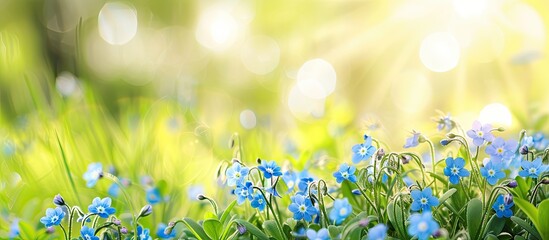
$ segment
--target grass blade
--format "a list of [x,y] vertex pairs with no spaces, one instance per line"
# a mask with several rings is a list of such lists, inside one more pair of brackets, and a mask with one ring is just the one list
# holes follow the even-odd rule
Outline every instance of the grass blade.
[[65,167],[65,171],[69,179],[70,184],[79,204],[80,205],[81,205],[81,201],[80,200],[79,195],[76,189],[76,185],[75,184],[71,173],[69,167],[66,157],[65,152],[60,141],[59,136],[56,132],[56,137],[61,153],[64,166]]

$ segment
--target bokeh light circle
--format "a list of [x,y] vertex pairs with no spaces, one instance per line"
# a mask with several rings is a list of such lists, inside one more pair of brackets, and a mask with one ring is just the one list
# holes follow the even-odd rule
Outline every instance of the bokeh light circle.
[[297,76],[297,86],[299,90],[306,96],[313,99],[323,99],[330,95],[335,89],[336,83],[336,74],[335,70],[332,65],[328,62],[322,59],[317,58],[308,61],[303,64],[299,70]]
[[137,32],[138,23],[136,10],[133,7],[121,2],[110,2],[105,4],[99,12],[98,21],[98,28],[100,36],[108,43],[114,45],[124,45],[133,39]]
[[57,89],[61,94],[62,95],[66,97],[70,96],[76,93],[80,90],[78,82],[75,76],[72,74],[68,72],[63,72],[57,76],[55,84]]
[[483,123],[489,123],[495,126],[511,127],[512,121],[512,116],[510,110],[504,105],[500,103],[491,103],[483,108],[480,113],[479,117],[479,121]]
[[434,72],[446,72],[451,70],[456,67],[459,61],[460,57],[460,46],[458,42],[455,37],[451,34],[447,32],[436,32],[431,34],[424,38],[421,44],[420,51],[420,59],[423,64],[430,70]]
[[239,26],[238,21],[226,9],[214,7],[215,8],[206,9],[200,16],[195,34],[196,40],[203,46],[211,50],[218,51],[224,50],[231,46],[236,40],[238,36]]
[[468,19],[473,18],[480,17],[485,13],[487,6],[487,1],[485,0],[453,0],[452,3],[454,9],[461,18]]
[[251,129],[255,127],[256,125],[256,117],[255,113],[251,110],[249,109],[245,109],[247,110],[243,110],[240,114],[240,122],[243,128],[244,127],[246,129]]

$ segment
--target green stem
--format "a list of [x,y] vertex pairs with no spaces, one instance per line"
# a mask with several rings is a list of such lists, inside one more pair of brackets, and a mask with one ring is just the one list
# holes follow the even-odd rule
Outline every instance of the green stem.
[[74,212],[76,207],[72,208],[69,208],[67,205],[69,215],[68,218],[68,239],[71,239],[72,235],[72,227],[73,219],[75,212]]
[[358,184],[359,183],[355,183],[355,184],[361,193],[362,195],[367,201],[374,210],[378,215],[378,217],[381,215],[379,211],[377,209],[373,202],[371,200],[366,194],[363,190]]
[[94,234],[97,235],[100,231],[101,230],[103,229],[111,226],[115,224],[113,222],[109,222],[101,226],[96,229],[95,230]]
[[283,229],[280,221],[277,215],[274,211],[274,210],[270,201],[267,201],[266,195],[265,194],[261,188],[254,186],[253,188],[258,190],[262,195],[267,203],[267,205],[269,209],[273,215],[275,219],[275,223],[276,222],[280,232],[283,235],[281,236],[285,236],[285,234],[283,231]]
[[260,181],[260,182],[264,188],[264,179],[262,175],[260,170],[257,167],[253,166],[255,167],[251,167],[248,171],[248,180],[250,180],[251,179],[254,183],[255,185],[256,180],[252,173],[253,170],[256,170],[258,177],[259,175]]
[[[463,181],[459,181],[459,183],[463,191],[464,193],[465,191],[466,196],[468,201],[471,200],[471,196],[470,198],[468,189],[466,189],[463,183]],[[471,181],[470,179],[469,181]]]
[[88,218],[97,214],[93,213],[91,214],[85,215],[82,220],[81,226],[82,228],[85,224]]
[[[320,208],[324,215],[324,219],[326,224],[326,228],[329,224],[329,217],[326,211],[325,205],[324,202],[323,197],[327,191],[324,191],[324,195],[322,192],[323,189],[327,188],[326,182],[324,180],[320,179],[317,184],[317,192],[319,199],[319,208]],[[323,187],[321,187],[321,182],[323,185]]]
[[60,225],[59,225],[62,230],[64,234],[65,239],[68,240],[69,240],[67,236],[67,233],[65,229],[61,223]]
[[92,224],[92,227],[94,230],[100,217],[99,216],[95,216],[94,220]]
[[[428,139],[426,139],[426,142],[429,144],[432,163],[432,171],[434,175],[436,175],[435,164],[435,151],[433,143]],[[435,177],[434,182],[434,187],[435,191],[434,192],[438,191],[437,185],[437,181]]]
[[486,203],[486,182],[483,182],[482,192],[483,202]]
[[425,175],[426,175],[425,172],[423,164],[421,161],[421,159],[416,154],[412,153],[404,153],[401,155],[407,155],[411,156],[419,167],[422,173],[422,181],[424,186],[426,184]]
[[279,217],[280,215],[281,217],[280,209],[277,202],[276,197],[273,198],[274,204],[275,206]]
[[538,190],[539,188],[540,190],[540,186],[543,185],[543,178],[540,178],[540,180],[535,186],[532,192],[532,195],[530,197],[530,203],[535,205],[534,203]]
[[117,226],[118,238],[118,240],[121,240],[122,239],[122,235],[120,226]]
[[237,153],[238,159],[242,162],[244,162],[243,155],[243,150],[242,146],[241,139],[238,133],[235,133],[236,137],[238,141],[238,155]]
[[[475,180],[478,187],[480,188],[481,186],[481,182],[483,182],[480,178],[480,168],[478,165],[477,161],[480,148],[478,145],[476,149],[475,157],[471,159],[470,164],[471,170],[472,168],[471,180],[474,180]],[[469,184],[468,188],[471,189],[471,187],[472,181],[470,181]],[[482,194],[485,194],[485,191],[483,191]]]
[[[374,196],[379,196],[380,194],[378,190],[378,181],[377,174],[376,174],[378,170],[377,167],[377,159],[374,159],[373,178],[374,178],[373,185]],[[373,208],[375,209],[379,219],[381,220],[382,216],[377,208],[378,205],[379,207],[379,202],[377,201],[381,198],[377,197],[373,200],[376,207]],[[357,186],[361,192],[362,193],[363,193],[362,189],[357,185]],[[366,196],[364,193],[363,196]],[[368,198],[367,200],[369,200]]]
[[[497,193],[501,190],[505,191],[507,194],[511,194],[511,192],[507,189],[505,187],[499,186],[497,186],[492,189],[492,190],[489,198],[483,210],[483,212],[481,220],[481,227],[479,232],[478,233],[479,235],[477,236],[483,236],[484,231],[486,226],[485,226],[484,222],[492,204],[492,203],[495,199]],[[474,239],[478,239],[476,235]]]

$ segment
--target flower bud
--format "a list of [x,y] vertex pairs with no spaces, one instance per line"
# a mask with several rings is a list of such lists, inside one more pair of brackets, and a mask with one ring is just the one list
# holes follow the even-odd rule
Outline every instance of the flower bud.
[[128,232],[128,229],[125,227],[123,227],[120,229],[120,233],[125,234],[129,233]]
[[401,160],[402,164],[408,164],[411,160],[411,156],[409,155],[401,155]]
[[51,234],[55,232],[55,229],[52,225],[50,228],[49,226],[46,230],[46,233]]
[[446,139],[442,139],[440,142],[441,145],[444,146],[448,145],[450,142],[450,140]]
[[541,181],[543,185],[544,184],[549,184],[549,179],[547,178],[546,178]]
[[442,238],[446,239],[449,235],[448,231],[444,228],[441,228],[437,230],[433,235],[433,237],[438,238]]
[[381,148],[377,151],[376,156],[376,157],[378,161],[382,159],[385,154],[385,152],[383,148]]
[[121,223],[122,222],[118,219],[116,219],[112,222],[116,225],[119,226]]
[[231,137],[231,138],[228,145],[231,150],[235,145],[235,142],[234,137]]
[[204,200],[206,200],[206,198],[203,194],[199,194],[198,196],[197,194],[197,199],[201,201]]
[[513,196],[511,194],[507,194],[505,195],[504,196],[504,203],[507,205],[511,204],[512,202],[513,204]]
[[527,155],[529,153],[529,149],[527,145],[522,145],[524,146],[521,146],[519,150],[520,154],[525,155]]
[[361,193],[359,189],[353,189],[352,192],[352,194],[357,195],[361,195]]
[[511,180],[506,186],[510,188],[516,188],[518,185],[517,181],[513,180]]
[[60,194],[58,194],[54,197],[53,202],[54,204],[60,207],[63,206],[67,205],[66,204],[63,198]]
[[139,217],[145,217],[151,214],[152,212],[152,206],[150,205],[146,205],[140,210]]
[[164,234],[166,235],[170,235],[172,233],[174,226],[169,226],[164,229]]
[[452,139],[456,137],[457,136],[453,133],[448,133],[447,136],[448,138]]
[[175,226],[175,222],[173,221],[172,221],[168,223],[168,227],[169,227],[173,228]]
[[366,227],[369,223],[369,219],[365,218],[360,220],[359,221],[359,226],[362,227]]
[[501,132],[505,131],[505,128],[501,127],[500,127],[496,129],[497,131]]
[[243,225],[237,224],[237,228],[240,235],[241,235],[245,234],[247,230],[245,226]]
[[257,164],[261,164],[262,160],[258,157],[256,160]]

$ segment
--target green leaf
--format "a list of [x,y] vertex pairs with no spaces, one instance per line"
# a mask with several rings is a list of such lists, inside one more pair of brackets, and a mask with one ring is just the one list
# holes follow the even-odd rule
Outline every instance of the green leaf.
[[221,223],[219,220],[215,219],[206,219],[203,223],[203,228],[206,234],[212,239],[221,239],[222,229],[223,228]]
[[229,236],[236,231],[238,230],[236,229],[234,229],[233,226],[234,221],[237,217],[236,215],[232,215],[228,221],[227,219],[227,224],[223,224],[224,228],[221,238],[222,236],[222,239],[227,239],[228,235]]
[[280,181],[279,179],[276,185],[276,191],[280,193],[286,193],[290,190],[289,189],[286,183],[281,179]]
[[498,240],[498,237],[494,236],[496,235],[491,234],[487,234],[486,238],[484,239],[487,240]]
[[156,186],[159,191],[161,196],[169,195],[168,194],[168,185],[166,181],[162,179],[163,180],[158,181],[156,184]]
[[26,222],[22,221],[19,221],[19,229],[20,229],[19,233],[21,238],[24,239],[35,239],[36,233],[34,229],[31,225]]
[[297,223],[297,221],[293,218],[289,218],[285,221],[285,225],[286,223],[291,229],[292,227],[292,229],[296,227]]
[[[525,221],[522,219],[515,216],[511,216],[511,220],[528,232],[537,239],[542,240],[541,236],[540,236],[538,231]],[[516,240],[516,237],[515,238]]]
[[[541,221],[547,221],[549,218],[549,199],[546,199],[542,201],[538,207],[538,220],[541,224]],[[541,238],[544,239],[549,239],[549,227],[545,227],[537,226],[539,232],[540,231]]]
[[220,222],[224,224],[230,213],[234,207],[236,203],[236,200],[233,200],[229,205],[223,212],[220,219]]
[[341,232],[341,229],[333,225],[329,225],[331,226],[328,226],[329,236],[330,234],[331,239],[336,239]]
[[321,229],[321,226],[317,224],[313,224],[315,223],[311,224],[308,226],[308,229],[311,229],[317,231]]
[[182,232],[183,232],[185,236],[190,237],[190,236],[194,236],[193,232],[189,230],[186,228],[184,228]]
[[442,182],[443,185],[447,185],[448,183],[448,181],[446,177],[444,176],[445,177],[438,175],[440,174],[434,174],[436,173],[429,172],[428,174],[432,177],[433,177],[440,182]]
[[266,231],[268,233],[272,236],[277,239],[287,239],[281,233],[281,231],[278,226],[275,220],[267,220],[263,223],[263,227]]
[[503,232],[498,235],[498,239],[503,240],[508,240],[513,239],[513,237],[510,233],[504,232]]
[[293,238],[292,237],[292,229],[289,225],[285,224],[283,225],[283,229],[285,236],[289,239]]
[[204,219],[216,219],[218,218],[213,212],[207,211],[204,214]]
[[479,199],[475,198],[471,200],[470,200],[467,207],[467,229],[471,240],[472,239],[477,239],[477,235],[480,227],[482,223],[482,201]]
[[81,202],[79,196],[77,189],[76,191],[76,186],[73,179],[72,174],[71,174],[67,158],[63,147],[59,138],[59,135],[56,133],[57,142],[60,149],[64,167],[68,178],[72,188],[73,192],[77,198],[78,203],[80,203]]
[[189,218],[185,218],[184,217],[183,222],[188,229],[192,232],[194,236],[200,240],[208,240],[210,239],[202,227],[198,223],[193,220]]
[[504,218],[498,218],[497,215],[493,215],[487,224],[486,233],[489,234],[498,235],[502,230],[505,225],[506,219]]
[[371,215],[369,217],[367,212],[363,211],[363,212],[359,213],[356,217],[352,219],[343,227],[341,239],[359,239],[361,233],[364,228],[361,224],[361,220],[366,219],[370,222],[374,221],[378,221],[378,217]]
[[539,230],[542,226],[538,223],[538,211],[535,206],[526,200],[518,198],[513,200],[513,202],[521,209]]
[[525,179],[519,176],[518,176],[514,179],[517,181],[518,187],[511,190],[514,190],[519,193],[518,197],[524,199],[526,198],[526,195],[530,187],[529,186]]
[[241,225],[243,225],[250,234],[256,237],[260,240],[267,240],[269,239],[267,235],[262,231],[254,225],[242,219],[236,219],[235,222]]
[[387,213],[389,220],[392,224],[395,229],[398,233],[401,238],[406,236],[406,232],[405,225],[404,221],[405,221],[402,210],[400,206],[400,204],[396,203],[396,205],[394,201],[392,201],[388,204],[387,209]]
[[349,235],[349,238],[347,239],[360,239],[362,232],[363,228],[357,228],[353,229]]
[[514,240],[527,240],[527,239],[519,235],[515,235]]
[[[448,209],[449,210],[454,214],[459,217],[462,222],[464,222],[466,221],[462,213],[465,212],[465,209],[467,206],[465,203],[462,208],[459,210],[456,209],[453,204],[449,204],[451,203],[447,201],[443,203]],[[453,202],[452,200],[451,202]]]
[[343,195],[343,197],[347,198],[351,204],[355,206],[359,206],[360,204],[357,200],[356,195],[352,194],[352,190],[357,187],[353,185],[348,181],[344,181],[341,183],[340,190]]
[[457,189],[456,188],[452,188],[447,191],[439,198],[439,202],[440,202],[439,206],[441,206],[443,202],[444,202],[448,199],[455,193],[457,192]]

